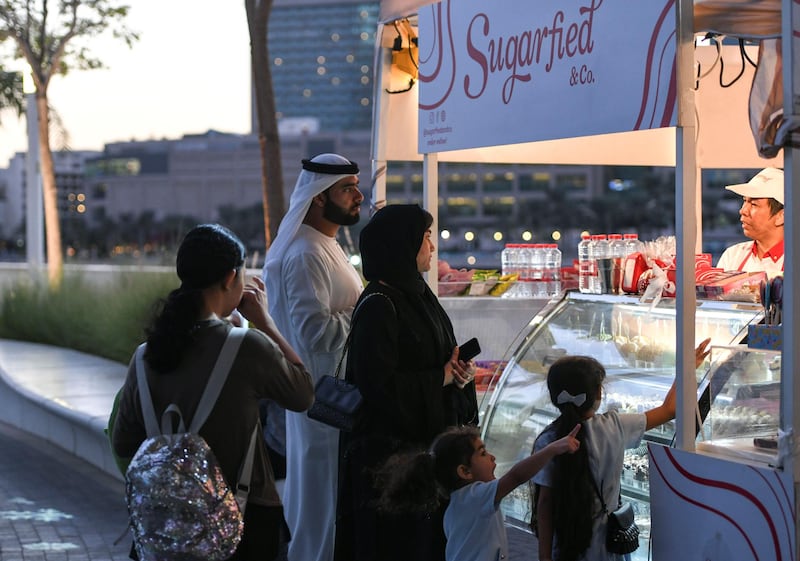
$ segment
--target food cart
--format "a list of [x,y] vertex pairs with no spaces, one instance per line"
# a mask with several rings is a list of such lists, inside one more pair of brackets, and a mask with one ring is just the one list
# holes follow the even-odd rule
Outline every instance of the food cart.
[[[779,345],[777,350],[741,346],[745,327],[760,321],[760,310],[728,303],[724,306],[696,300],[694,255],[703,248],[698,197],[700,169],[783,167],[785,172],[785,285],[795,287],[798,198],[791,195],[799,171],[797,151],[787,141],[796,125],[800,72],[796,71],[800,8],[793,1],[555,0],[531,4],[522,0],[483,3],[478,0],[383,0],[378,38],[372,172],[376,199],[383,198],[386,161],[423,160],[426,208],[436,217],[438,161],[464,162],[651,165],[676,167],[677,295],[652,310],[625,296],[593,297],[570,294],[551,302],[523,328],[502,363],[482,407],[484,438],[510,462],[530,448],[531,439],[552,414],[541,398],[542,369],[555,353],[573,352],[580,337],[611,366],[615,397],[622,407],[639,406],[635,399],[659,400],[673,375],[677,375],[679,399],[676,422],[662,435],[648,435],[647,462],[631,457],[625,476],[630,497],[637,488],[653,522],[650,542],[637,553],[659,560],[697,557],[712,559],[794,559],[797,554],[797,497],[800,475],[793,435],[800,425],[800,407],[795,407],[800,377],[793,376],[800,359],[798,345]],[[783,45],[759,52],[756,47],[696,44],[696,33],[749,38],[784,37]],[[745,59],[756,61],[773,95],[768,115],[749,104],[755,72]],[[696,377],[692,349],[709,329],[714,335],[710,369]],[[788,291],[784,298],[783,339],[794,342],[798,300]],[[646,337],[661,350],[640,356],[624,351],[627,338]],[[762,115],[778,130],[773,152],[754,132]],[[417,69],[403,61],[418,48],[418,80],[405,93],[388,94]],[[503,506],[510,519],[525,523],[525,497],[513,496]],[[742,77],[730,85],[719,75],[723,60],[728,69],[741,67]],[[765,64],[780,53],[783,65]],[[515,434],[502,432],[513,423]]]

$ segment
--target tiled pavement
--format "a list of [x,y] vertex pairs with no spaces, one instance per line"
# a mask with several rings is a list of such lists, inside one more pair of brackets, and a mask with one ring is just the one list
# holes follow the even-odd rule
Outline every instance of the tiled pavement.
[[127,535],[115,546],[113,542],[127,529],[127,514],[123,498],[124,484],[74,455],[6,424],[0,424],[0,538],[0,561],[122,561],[128,558],[130,540]]
[[[0,561],[122,561],[126,559],[131,539],[125,534],[118,544],[113,544],[125,531],[127,521],[122,480],[113,462],[103,430],[116,392],[124,380],[126,365],[61,348],[0,339]],[[526,533],[509,527],[510,561],[531,561],[537,559],[536,539]]]

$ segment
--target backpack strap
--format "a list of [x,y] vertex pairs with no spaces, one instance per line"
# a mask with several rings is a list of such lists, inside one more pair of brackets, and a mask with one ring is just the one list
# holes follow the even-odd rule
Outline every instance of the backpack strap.
[[241,467],[241,471],[239,479],[236,485],[235,494],[235,499],[243,516],[247,502],[250,488],[250,481],[252,473],[255,453],[256,444],[258,437],[258,429],[260,424],[260,420],[258,417],[252,433],[248,449],[243,463]]
[[[213,408],[227,377],[247,328],[232,327],[227,336],[199,402],[193,419],[188,431],[197,434]],[[171,425],[168,421],[169,414],[176,414],[179,419],[179,430],[185,432],[180,409],[172,403],[164,412],[160,429],[155,412],[151,394],[146,375],[147,368],[144,359],[144,353],[147,343],[143,343],[136,349],[135,360],[135,366],[142,410],[147,436],[152,437],[161,434],[172,434]]]
[[148,438],[159,435],[160,434],[159,425],[154,409],[154,407],[146,375],[146,366],[143,358],[146,347],[146,343],[142,343],[137,348],[135,355],[135,364],[138,388],[146,431]]
[[227,336],[197,407],[195,414],[189,427],[189,432],[197,434],[211,412],[222,389],[247,329],[243,327],[232,327],[229,331]]

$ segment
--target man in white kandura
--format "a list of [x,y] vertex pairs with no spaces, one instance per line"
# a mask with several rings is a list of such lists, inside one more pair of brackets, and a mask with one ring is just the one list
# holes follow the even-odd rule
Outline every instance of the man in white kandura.
[[[347,337],[354,305],[363,288],[362,280],[335,239],[340,226],[355,224],[359,219],[363,196],[358,187],[358,165],[339,155],[321,154],[309,160],[302,160],[303,167],[292,194],[288,211],[280,225],[276,238],[267,253],[263,274],[266,286],[269,311],[279,329],[297,351],[316,383],[324,375],[333,374]],[[286,520],[290,530],[289,558],[304,561],[329,561],[333,559],[336,506],[339,432],[333,428],[308,418],[305,413],[285,412],[287,472],[283,498]],[[268,426],[276,420],[270,416]]]

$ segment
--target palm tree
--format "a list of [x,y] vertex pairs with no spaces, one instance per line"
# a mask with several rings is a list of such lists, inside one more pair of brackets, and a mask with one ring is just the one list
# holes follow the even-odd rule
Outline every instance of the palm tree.
[[272,6],[272,0],[245,0],[251,46],[251,61],[258,128],[258,136],[261,150],[262,172],[262,200],[266,246],[268,248],[285,213],[285,202],[281,161],[281,157],[274,96],[267,44],[269,18]]
[[2,111],[7,108],[13,108],[20,116],[23,112],[23,92],[22,75],[17,72],[8,72],[4,70],[2,65],[0,65],[0,116],[2,115]]

